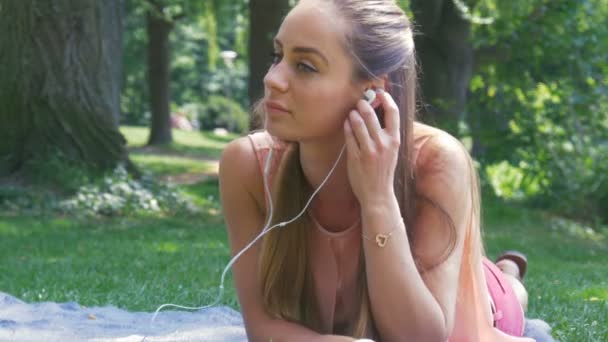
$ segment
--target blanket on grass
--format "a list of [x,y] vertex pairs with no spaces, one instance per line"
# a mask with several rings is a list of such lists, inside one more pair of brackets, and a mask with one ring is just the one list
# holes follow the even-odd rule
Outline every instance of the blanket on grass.
[[160,311],[152,325],[150,323],[153,313],[143,312],[130,312],[113,306],[97,307],[85,307],[75,302],[57,303],[50,302],[26,303],[8,294],[0,292],[0,341],[31,342],[43,341],[47,342],[65,342],[78,341],[97,342],[108,341],[131,342],[190,341],[247,341],[241,314],[233,309],[225,306],[196,311]]

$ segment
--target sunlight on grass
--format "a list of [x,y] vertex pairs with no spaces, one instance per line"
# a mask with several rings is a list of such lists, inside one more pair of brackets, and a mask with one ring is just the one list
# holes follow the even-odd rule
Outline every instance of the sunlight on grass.
[[217,162],[208,160],[199,160],[187,157],[173,156],[166,156],[132,153],[130,155],[132,160],[143,169],[150,171],[154,174],[159,175],[172,175],[188,173],[197,174],[217,174],[218,166]]
[[12,226],[4,222],[0,221],[0,235],[18,235],[19,231],[18,230],[15,226]]
[[178,251],[178,247],[177,244],[170,242],[164,242],[157,244],[156,250],[160,252],[170,253],[174,253]]
[[605,240],[605,236],[601,233],[588,226],[585,226],[579,223],[574,221],[561,218],[554,218],[550,223],[552,229],[565,231],[565,232],[574,237],[587,240],[596,242],[600,242]]
[[119,131],[123,134],[127,141],[127,147],[135,147],[144,146],[147,142],[149,134],[149,129],[145,127],[127,126],[121,126]]
[[[203,156],[218,158],[226,143],[239,136],[231,133],[225,136],[219,136],[211,132],[172,130],[174,142],[170,146],[158,147],[154,149],[160,152],[171,153],[193,154]],[[148,127],[121,126],[120,130],[127,140],[129,148],[140,148],[146,145],[148,137],[149,131]]]
[[584,300],[593,302],[596,301],[608,301],[608,288],[598,287],[591,287],[574,293],[573,296]]

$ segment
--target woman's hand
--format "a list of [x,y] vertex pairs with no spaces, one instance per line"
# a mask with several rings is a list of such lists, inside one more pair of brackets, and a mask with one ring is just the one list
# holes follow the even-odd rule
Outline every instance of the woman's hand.
[[354,193],[362,207],[368,204],[376,203],[376,201],[389,199],[394,193],[393,182],[400,144],[400,117],[397,105],[389,94],[381,90],[376,94],[384,111],[385,128],[383,129],[371,105],[364,100],[360,100],[357,104],[357,109],[352,111],[344,123],[344,131],[347,148],[347,166],[349,180]]

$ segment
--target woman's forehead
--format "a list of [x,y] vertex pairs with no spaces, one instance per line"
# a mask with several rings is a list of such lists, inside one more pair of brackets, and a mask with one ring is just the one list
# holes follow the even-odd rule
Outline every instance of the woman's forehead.
[[291,49],[291,47],[300,46],[312,47],[317,49],[332,58],[337,58],[342,53],[343,41],[345,33],[341,19],[337,18],[331,6],[321,1],[301,1],[298,5],[291,10],[282,23],[276,38],[282,43],[285,48]]

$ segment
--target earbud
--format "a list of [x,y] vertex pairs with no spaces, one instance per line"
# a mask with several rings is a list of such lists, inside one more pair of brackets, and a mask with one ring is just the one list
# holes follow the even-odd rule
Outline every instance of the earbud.
[[372,89],[367,89],[364,93],[364,99],[370,104],[375,100],[376,96],[376,92]]

